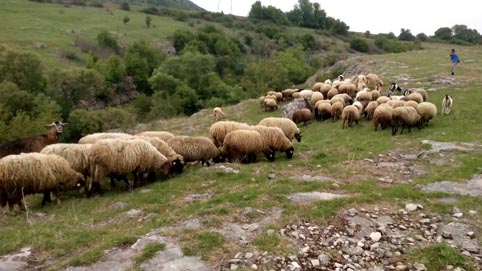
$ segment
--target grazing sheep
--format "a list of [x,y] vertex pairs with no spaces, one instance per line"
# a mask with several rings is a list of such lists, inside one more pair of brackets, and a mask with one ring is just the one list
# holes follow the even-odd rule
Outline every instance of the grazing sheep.
[[195,162],[200,161],[201,165],[205,165],[209,166],[209,160],[213,159],[215,163],[216,162],[221,162],[221,152],[208,137],[200,136],[191,137],[187,136],[175,136],[167,141],[167,144],[177,153],[183,157],[185,162]]
[[416,109],[419,103],[415,102],[417,101],[410,100],[405,102],[404,106],[410,106]]
[[391,100],[386,103],[391,106],[393,107],[391,108],[403,107],[405,105],[405,101],[401,100]]
[[155,137],[162,140],[166,142],[166,141],[175,136],[171,132],[163,131],[143,131],[145,132],[141,132],[134,135],[136,136],[149,137]]
[[392,118],[392,135],[396,135],[397,132],[399,127],[401,127],[401,131],[400,134],[402,134],[405,127],[408,128],[409,132],[411,132],[411,127],[418,125],[420,129],[420,116],[417,112],[417,110],[412,107],[407,107],[401,106],[403,107],[398,107],[393,109]]
[[59,194],[61,190],[69,190],[78,186],[83,181],[83,176],[71,168],[68,162],[63,158],[57,155],[36,153],[23,153],[16,155],[10,155],[0,159],[0,204],[3,208],[8,202],[9,211],[13,212],[14,205],[17,203],[21,210],[26,211],[26,207],[24,201],[24,196],[37,193],[43,193],[44,197],[42,201],[42,207],[50,200],[50,192],[53,191],[57,198],[57,202],[60,203]]
[[306,108],[302,109],[301,109],[294,112],[292,118],[293,122],[296,124],[303,122],[306,127],[307,123],[308,122],[312,119],[312,114],[310,110]]
[[392,121],[393,109],[390,105],[386,104],[380,104],[374,111],[373,118],[373,122],[375,129],[376,132],[378,128],[379,124],[382,130],[391,125]]
[[262,152],[269,161],[274,161],[274,151],[269,149],[259,132],[250,130],[236,130],[227,134],[224,140],[223,145],[223,156],[227,157],[230,162],[240,161],[246,163],[255,162],[257,154]]
[[325,120],[332,117],[332,107],[331,103],[321,102],[320,102],[315,105],[314,116],[316,120]]
[[319,101],[324,99],[323,94],[319,92],[314,92],[312,96],[311,97],[311,104],[314,105]]
[[376,100],[379,105],[385,103],[386,103],[391,100],[389,97],[384,96],[380,96],[380,97],[376,99]]
[[349,105],[345,107],[342,112],[342,121],[343,119],[342,129],[346,128],[345,127],[345,123],[347,123],[349,127],[352,127],[352,123],[354,122],[357,124],[360,117],[360,112],[359,108],[354,105]]
[[127,139],[132,137],[132,135],[125,133],[109,133],[105,132],[107,133],[96,133],[87,135],[79,139],[78,143],[81,144],[93,144],[101,140],[108,139]]
[[211,125],[209,131],[210,134],[216,147],[221,147],[224,141],[224,138],[226,135],[228,133],[235,130],[245,129],[249,129],[250,125],[243,123],[231,121],[220,121]]
[[34,152],[40,152],[44,147],[48,145],[57,143],[60,136],[62,134],[63,126],[69,123],[63,123],[60,121],[56,121],[50,124],[44,126],[46,127],[50,127],[49,133],[45,134],[27,138],[22,138],[7,142],[1,145],[0,146],[0,158],[9,155],[14,154]]
[[353,99],[352,97],[347,94],[343,93],[339,94],[338,94],[332,97],[332,99],[335,98],[342,98],[344,100],[344,104],[346,105],[348,104],[352,104],[354,100]]
[[278,105],[276,100],[272,98],[265,98],[263,104],[264,102],[263,107],[265,110],[266,111],[274,111],[278,109]]
[[379,90],[373,90],[371,91],[372,95],[372,101],[376,101],[381,95]]
[[[292,159],[294,152],[294,148],[292,142],[288,139],[280,128],[276,127],[269,127],[262,125],[256,125],[252,126],[252,130],[259,132],[261,136],[270,149],[274,151],[281,151],[286,153],[287,158]],[[274,155],[273,158],[274,160]]]
[[375,85],[380,84],[382,86],[383,86],[383,82],[379,77],[378,75],[373,73],[370,73],[365,76],[367,81],[367,85],[370,86],[377,86]]
[[363,112],[365,113],[365,116],[367,120],[371,120],[373,117],[375,109],[378,107],[378,102],[374,101],[372,101],[368,103],[368,104],[365,108]]
[[342,114],[343,108],[344,108],[344,104],[341,102],[337,101],[332,104],[332,112],[333,122],[334,122],[339,119]]
[[217,121],[224,118],[225,116],[225,115],[221,108],[219,107],[215,107],[213,110],[213,114],[215,121]]
[[[184,167],[184,160],[183,156],[177,153],[163,140],[157,137],[143,136],[135,136],[131,139],[140,139],[144,140],[148,142],[152,145],[162,154],[168,158],[168,159],[171,164],[170,173],[181,173]],[[171,137],[172,138],[175,136]]]
[[434,103],[427,102],[423,102],[419,104],[418,104],[416,108],[417,112],[420,116],[420,124],[423,128],[423,126],[428,126],[428,122],[432,119],[437,115],[437,108]]
[[302,136],[302,135],[299,129],[296,124],[291,120],[287,118],[268,117],[263,119],[257,124],[269,127],[277,127],[281,129],[287,138],[291,141],[292,141],[296,138],[297,142],[301,142]]
[[69,164],[72,169],[82,174],[86,179],[90,174],[90,151],[93,144],[86,144],[64,143],[58,143],[46,146],[41,152],[43,154],[53,154],[58,155],[64,158]]
[[91,148],[91,167],[90,171],[92,175],[92,179],[86,188],[86,193],[88,197],[93,192],[101,192],[100,185],[100,181],[106,177],[111,176],[115,176],[126,175],[130,173],[134,173],[134,183],[133,187],[136,187],[138,176],[148,172],[160,170],[164,175],[168,175],[171,166],[168,159],[156,149],[153,145],[146,141],[141,139],[131,139],[127,140],[121,139],[104,139],[96,142]]
[[338,89],[334,88],[331,88],[327,93],[326,95],[327,99],[330,99],[336,95],[340,93],[339,92]]
[[421,95],[422,95],[424,103],[425,102],[426,102],[428,98],[428,94],[426,90],[424,89],[416,89],[415,92],[420,94]]
[[296,92],[298,91],[295,89],[286,89],[281,91],[283,99],[283,100],[287,101],[288,100],[292,100],[293,98],[292,94],[293,95]]
[[450,96],[446,94],[443,99],[442,102],[442,109],[441,114],[444,115],[448,115],[450,112],[453,105],[453,98]]
[[423,101],[423,96],[421,94],[414,92],[416,93],[412,93],[405,97],[409,101],[411,101],[409,100],[414,101],[418,103],[422,103],[424,100]]
[[345,93],[349,95],[350,97],[355,98],[356,94],[358,90],[356,85],[352,83],[342,83],[338,88],[339,93]]
[[324,83],[318,82],[313,85],[313,91],[322,93],[324,97],[328,97],[327,96],[328,91],[331,89],[331,84]]
[[363,89],[365,90],[360,91],[356,94],[355,99],[357,101],[368,101],[368,102],[373,100],[372,92],[367,90],[368,89]]
[[264,109],[264,107],[265,103],[264,103],[266,96],[261,96],[258,98],[258,102],[261,108]]

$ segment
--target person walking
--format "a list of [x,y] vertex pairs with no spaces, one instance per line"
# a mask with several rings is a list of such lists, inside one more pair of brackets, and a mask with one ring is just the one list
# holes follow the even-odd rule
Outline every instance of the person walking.
[[455,51],[455,49],[451,49],[451,51],[450,58],[452,63],[451,66],[451,75],[455,75],[455,68],[458,63],[460,63],[459,57],[458,56]]

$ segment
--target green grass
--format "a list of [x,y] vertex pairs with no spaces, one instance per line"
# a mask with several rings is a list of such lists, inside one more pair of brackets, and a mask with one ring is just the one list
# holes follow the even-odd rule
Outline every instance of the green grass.
[[445,243],[441,243],[431,246],[427,247],[423,249],[410,251],[409,254],[412,258],[419,262],[424,264],[428,271],[432,271],[445,270],[449,264],[455,267],[460,267],[465,270],[470,271],[474,270],[467,261],[462,254],[455,249],[451,247]]
[[[281,218],[268,227],[276,232],[292,221],[328,222],[343,208],[381,204],[402,207],[409,201],[423,204],[426,213],[450,214],[452,206],[436,202],[440,198],[450,196],[443,193],[422,193],[417,186],[447,180],[462,182],[481,172],[482,158],[479,151],[474,151],[444,154],[448,162],[443,165],[433,165],[424,160],[414,160],[416,164],[424,167],[426,174],[414,177],[411,183],[386,185],[378,181],[363,161],[367,159],[375,159],[392,151],[416,154],[429,148],[420,142],[424,139],[481,144],[482,126],[479,119],[482,113],[480,104],[482,72],[482,46],[457,48],[462,60],[472,60],[459,65],[456,80],[460,81],[455,85],[439,83],[438,79],[450,79],[448,57],[450,45],[424,44],[426,50],[395,54],[361,56],[348,65],[366,65],[381,76],[386,84],[404,74],[411,79],[404,87],[421,87],[429,90],[429,101],[435,103],[440,111],[442,97],[447,93],[454,97],[455,105],[450,116],[437,116],[427,128],[392,137],[388,130],[375,132],[371,122],[363,121],[351,129],[341,129],[341,122],[313,122],[306,126],[299,126],[304,136],[301,143],[295,142],[295,155],[291,161],[278,152],[276,162],[271,163],[259,155],[257,163],[248,165],[225,164],[241,171],[237,174],[219,172],[211,168],[203,168],[198,165],[188,165],[183,173],[171,179],[148,184],[128,193],[121,184],[109,191],[107,182],[103,184],[104,195],[88,199],[74,192],[62,195],[62,204],[41,208],[41,195],[28,196],[29,215],[19,212],[14,216],[0,213],[0,255],[16,252],[22,247],[31,246],[45,258],[55,259],[54,270],[71,265],[87,265],[98,260],[106,249],[133,243],[138,238],[154,229],[195,218],[200,220],[204,229],[197,231],[174,229],[166,234],[182,243],[183,251],[186,255],[197,255],[214,264],[235,255],[239,248],[219,233],[212,231],[227,222],[242,223],[241,219],[254,220],[260,218],[259,214],[240,218],[241,211],[248,207],[268,213],[274,208],[283,209]],[[150,36],[163,40],[176,27],[187,27],[181,23],[164,17],[154,17],[156,28],[148,29],[141,24],[144,14],[130,14],[131,22],[126,27],[122,23],[123,11],[114,10],[114,15],[105,15],[102,9],[72,7],[67,9],[57,5],[8,0],[0,2],[0,14],[4,16],[0,41],[23,47],[31,47],[36,41],[48,44],[48,48],[36,50],[55,64],[57,45],[69,47],[72,37],[65,29],[74,29],[92,40],[101,28],[100,24],[116,31],[128,42]],[[207,135],[207,128],[213,121],[208,111],[205,115],[164,120],[149,124],[178,134]],[[280,111],[267,113],[260,109],[256,99],[223,109],[229,119],[255,124],[267,116],[280,116]],[[299,206],[289,201],[287,197],[291,193],[313,191],[340,193],[353,197]],[[288,252],[293,249],[281,238],[261,232],[252,242],[259,250]],[[476,226],[481,224],[482,203],[475,198],[449,195],[458,199],[456,206],[464,211],[475,210],[480,214],[474,218]],[[436,246],[424,252],[431,253],[444,264],[449,259],[458,263],[460,255],[443,246]],[[332,177],[335,181],[309,182],[298,180],[304,175]],[[125,213],[132,209],[141,209],[144,215],[151,214],[150,219],[129,218]],[[138,262],[143,262],[162,248],[149,246]],[[194,193],[211,195],[207,199],[199,201],[185,201],[186,197]],[[83,10],[99,14],[98,18],[80,18]],[[114,208],[118,202],[126,203],[124,207]],[[12,12],[25,7],[25,13]],[[267,178],[273,172],[275,179]],[[52,25],[51,35],[46,35]]]
[[162,243],[151,243],[146,245],[140,254],[136,259],[136,264],[134,265],[138,266],[144,262],[145,262],[153,258],[157,252],[162,251],[165,249],[166,245]]

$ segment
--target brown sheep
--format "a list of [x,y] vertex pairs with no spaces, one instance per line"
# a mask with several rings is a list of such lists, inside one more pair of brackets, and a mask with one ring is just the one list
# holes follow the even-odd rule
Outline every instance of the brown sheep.
[[211,136],[216,147],[221,147],[224,141],[224,137],[230,132],[235,130],[244,129],[249,129],[250,125],[243,123],[231,121],[220,121],[211,125],[209,132]]
[[304,108],[294,112],[292,118],[293,122],[296,124],[303,122],[306,127],[307,123],[308,122],[311,120],[312,116],[312,114],[310,110],[306,108]]
[[387,104],[386,103],[378,106],[374,111],[373,118],[373,122],[375,129],[376,132],[378,128],[378,125],[380,125],[382,130],[391,125],[392,121],[393,108]]
[[291,141],[295,139],[299,142],[301,142],[302,136],[301,132],[297,126],[292,120],[287,118],[268,117],[263,119],[257,124],[262,125],[269,127],[277,127],[281,129],[287,138]]
[[352,124],[354,121],[357,125],[360,117],[360,112],[359,108],[353,105],[349,105],[345,107],[342,112],[342,121],[343,119],[342,129],[346,128],[345,127],[345,124],[346,122],[349,127],[352,127]]
[[392,121],[392,135],[396,135],[397,132],[399,127],[401,127],[401,131],[400,134],[402,134],[405,127],[407,127],[410,133],[411,131],[411,127],[416,126],[420,127],[420,116],[417,112],[417,110],[410,106],[406,107],[402,106],[404,107],[398,107],[393,110]]
[[182,156],[185,162],[195,162],[200,161],[201,165],[205,165],[209,166],[209,160],[213,159],[214,162],[222,162],[221,152],[220,151],[209,138],[202,136],[188,137],[190,136],[175,136],[167,141],[167,144],[178,154]]
[[274,151],[269,149],[268,145],[265,142],[259,132],[251,130],[236,130],[227,134],[224,139],[223,146],[223,155],[231,162],[239,161],[247,163],[255,162],[257,154],[262,152],[269,161],[274,161]]
[[332,117],[332,107],[331,103],[321,102],[320,102],[315,105],[315,107],[314,116],[316,120],[322,120],[322,121]]
[[332,104],[332,112],[333,122],[334,122],[339,119],[342,114],[343,108],[344,108],[344,104],[341,102],[338,101]]

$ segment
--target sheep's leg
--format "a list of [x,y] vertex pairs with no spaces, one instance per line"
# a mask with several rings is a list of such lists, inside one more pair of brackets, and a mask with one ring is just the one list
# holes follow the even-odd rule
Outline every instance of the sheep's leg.
[[[14,203],[9,200],[8,202],[9,212],[11,215],[14,214],[14,204],[16,203]],[[22,204],[18,203],[19,206],[22,206],[20,205]]]
[[52,202],[51,197],[51,192],[50,190],[43,193],[43,198],[41,204],[42,208],[43,207],[48,203],[51,203]]

